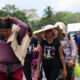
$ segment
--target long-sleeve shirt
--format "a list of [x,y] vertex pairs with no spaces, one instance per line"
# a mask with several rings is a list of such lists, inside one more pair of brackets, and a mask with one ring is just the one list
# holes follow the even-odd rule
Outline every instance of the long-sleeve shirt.
[[63,39],[65,40],[61,41],[62,47],[63,47],[63,51],[65,56],[65,62],[68,63],[71,59],[72,56],[76,56],[76,48],[74,39],[71,35],[70,39],[71,40],[69,40],[65,38]]
[[[5,42],[2,40],[0,40],[0,62],[2,62],[9,63],[7,62],[12,63],[18,63],[19,61],[19,60],[16,56],[12,48],[10,43]],[[18,34],[19,37],[18,37],[20,41],[21,41],[26,33],[27,29],[28,26],[24,23],[21,21],[17,19],[12,17],[11,20],[13,23],[14,24],[19,25],[20,29],[19,33]],[[10,68],[10,72],[14,72],[15,71],[21,67],[23,66],[20,64],[13,64]],[[0,63],[0,71],[3,72],[7,72],[7,66],[5,65]]]

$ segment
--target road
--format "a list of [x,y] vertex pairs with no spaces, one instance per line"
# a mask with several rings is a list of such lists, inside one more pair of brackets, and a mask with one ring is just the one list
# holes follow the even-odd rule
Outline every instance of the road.
[[[43,79],[41,80],[46,80],[44,73],[43,74]],[[23,76],[23,80],[26,80],[25,77],[26,76]]]

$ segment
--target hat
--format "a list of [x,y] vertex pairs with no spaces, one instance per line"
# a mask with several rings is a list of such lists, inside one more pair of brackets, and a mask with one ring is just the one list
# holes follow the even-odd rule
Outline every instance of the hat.
[[54,25],[56,26],[60,26],[58,27],[63,31],[61,32],[67,36],[67,29],[66,25],[62,22],[58,22]]
[[60,26],[58,27],[62,30],[66,30],[67,32],[67,28],[66,25],[62,22],[58,22],[54,25],[56,26]]
[[61,33],[61,28],[60,30],[59,26],[51,25],[48,25],[44,26],[39,30],[34,31],[33,34],[33,35],[39,39],[40,41],[42,39],[40,33],[50,29],[56,29],[57,30],[59,35],[58,34],[58,38],[59,40],[63,39],[63,35]]
[[34,31],[33,34],[41,33],[41,32],[51,29],[56,28],[56,26],[52,25],[48,25],[44,26],[41,26],[43,27],[39,30]]

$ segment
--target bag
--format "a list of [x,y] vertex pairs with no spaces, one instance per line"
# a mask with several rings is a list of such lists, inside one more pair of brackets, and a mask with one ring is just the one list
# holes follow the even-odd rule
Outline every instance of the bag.
[[75,61],[74,73],[76,77],[79,77],[80,73],[80,69],[79,65],[77,61],[77,57]]
[[80,54],[80,35],[78,35],[77,37],[77,41],[78,51],[79,56]]
[[32,51],[32,59],[31,66],[31,70],[32,74],[31,72],[32,76],[32,80],[38,80],[38,78],[36,76],[35,71],[37,67],[38,60],[38,56],[39,52],[37,51]]

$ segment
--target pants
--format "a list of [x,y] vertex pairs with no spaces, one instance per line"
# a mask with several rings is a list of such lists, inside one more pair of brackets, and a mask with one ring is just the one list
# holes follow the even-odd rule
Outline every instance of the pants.
[[25,61],[23,68],[24,74],[26,78],[26,80],[32,80],[31,77],[31,61]]
[[67,76],[66,80],[72,80],[73,76],[74,67],[69,68],[67,64],[66,66],[67,70]]
[[0,80],[23,80],[23,70],[24,69],[20,68],[14,72],[10,73],[10,76],[7,76],[7,73],[1,72],[0,73]]
[[69,64],[66,64],[67,74],[67,75],[66,79],[64,79],[62,72],[62,69],[60,72],[58,79],[59,80],[73,80],[74,76],[73,71],[74,71],[74,67],[69,68],[68,65]]
[[[26,78],[26,80],[32,80],[31,69],[31,61],[25,61],[23,68],[24,74]],[[41,68],[40,74],[40,78],[37,80],[42,80],[42,70]]]
[[[59,66],[54,67],[54,63],[52,64],[49,62],[47,61],[42,63],[45,75],[47,79],[48,80],[56,80],[59,74],[60,68],[57,67]],[[51,62],[52,62],[52,61],[51,60]]]

